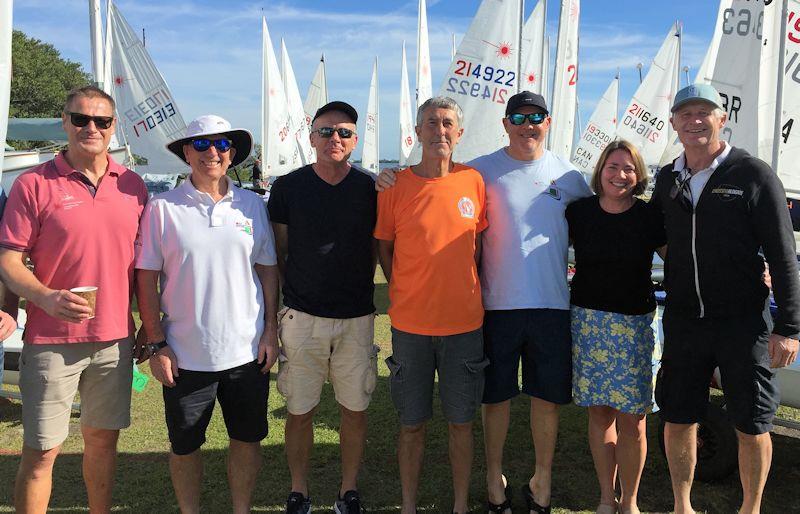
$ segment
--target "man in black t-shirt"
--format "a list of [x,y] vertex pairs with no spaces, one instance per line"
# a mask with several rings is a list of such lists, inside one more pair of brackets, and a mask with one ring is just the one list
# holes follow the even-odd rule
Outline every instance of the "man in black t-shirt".
[[307,480],[310,453],[313,443],[313,417],[325,380],[330,377],[341,412],[340,444],[342,456],[342,483],[334,508],[337,513],[360,514],[362,510],[357,487],[357,476],[365,445],[366,429],[366,410],[377,379],[377,347],[373,346],[375,248],[372,233],[376,219],[376,194],[373,179],[349,165],[348,159],[357,143],[356,128],[357,114],[354,108],[343,102],[331,102],[318,110],[312,123],[311,142],[316,151],[318,161],[275,180],[267,205],[274,230],[286,308],[281,312],[279,334],[282,345],[277,387],[286,398],[288,412],[285,433],[286,452],[292,480],[292,490],[287,501],[286,513],[307,513],[311,509]]

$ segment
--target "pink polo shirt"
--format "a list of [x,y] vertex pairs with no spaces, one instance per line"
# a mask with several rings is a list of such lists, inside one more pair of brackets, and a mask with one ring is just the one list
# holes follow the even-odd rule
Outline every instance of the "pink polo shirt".
[[125,338],[133,332],[134,326],[130,312],[133,274],[134,248],[140,218],[147,199],[147,189],[142,179],[135,173],[109,158],[108,170],[101,181],[94,197],[61,152],[53,160],[38,166],[19,176],[12,186],[0,227],[0,246],[29,254],[34,266],[34,275],[47,287],[58,290],[97,285],[96,317],[79,324],[57,320],[30,302],[26,308],[27,320],[23,342],[32,344],[110,341]]

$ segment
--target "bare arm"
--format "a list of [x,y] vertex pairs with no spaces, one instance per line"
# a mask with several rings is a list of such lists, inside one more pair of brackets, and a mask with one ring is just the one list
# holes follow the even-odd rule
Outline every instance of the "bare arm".
[[271,223],[275,240],[275,246],[277,258],[277,264],[279,276],[281,282],[285,281],[285,276],[286,262],[288,255],[288,225],[280,223],[273,222]]
[[667,248],[667,244],[656,249],[656,252],[662,260],[666,260]]
[[378,240],[378,258],[385,277],[386,277],[388,283],[391,280],[394,240]]
[[[161,314],[160,299],[158,291],[158,279],[160,272],[155,270],[135,269],[136,278],[135,283],[137,301],[143,328],[148,342],[158,342],[167,340],[161,324]],[[150,357],[150,367],[154,377],[165,386],[172,387],[176,384],[175,380],[179,375],[177,358],[170,347],[166,346]]]
[[278,266],[274,265],[270,266],[256,264],[255,269],[261,283],[265,306],[265,327],[258,346],[258,363],[264,362],[261,371],[267,374],[274,364],[278,357],[278,339],[277,332],[278,324],[277,320],[278,304],[279,275]]

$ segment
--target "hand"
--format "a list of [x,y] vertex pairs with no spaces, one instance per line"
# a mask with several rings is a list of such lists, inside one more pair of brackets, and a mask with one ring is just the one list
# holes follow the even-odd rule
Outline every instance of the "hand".
[[265,374],[268,373],[275,363],[278,357],[279,351],[277,333],[277,328],[273,325],[267,325],[259,341],[258,348],[257,359],[258,363],[264,363],[261,369],[261,373]]
[[0,341],[4,340],[11,336],[17,328],[17,324],[13,316],[5,312],[0,311]]
[[771,280],[771,276],[769,272],[769,268],[768,264],[765,263],[765,268],[763,273],[762,274],[762,281],[770,290],[772,289]]
[[375,185],[376,191],[381,192],[394,186],[396,181],[396,173],[402,169],[398,167],[393,167],[391,168],[386,168],[381,171],[378,176]]
[[46,295],[38,306],[43,309],[46,313],[55,318],[72,323],[81,323],[90,317],[91,309],[87,300],[67,290],[53,290]]
[[179,376],[177,359],[174,353],[170,347],[166,346],[150,357],[150,368],[154,378],[167,387],[174,387],[176,384],[175,379]]
[[140,364],[148,360],[151,356],[149,349],[147,347],[148,343],[146,333],[142,325],[139,330],[133,343],[133,348],[132,355],[136,360],[136,364]]
[[789,338],[774,333],[769,336],[769,352],[771,360],[771,368],[783,368],[793,363],[798,355],[798,340]]

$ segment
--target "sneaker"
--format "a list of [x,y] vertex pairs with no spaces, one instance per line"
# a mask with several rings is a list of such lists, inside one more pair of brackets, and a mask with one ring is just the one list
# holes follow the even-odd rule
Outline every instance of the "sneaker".
[[286,507],[286,514],[310,514],[311,510],[311,499],[306,497],[302,493],[296,492],[291,492],[287,498]]
[[365,512],[361,504],[361,502],[358,491],[350,490],[344,493],[344,498],[338,498],[334,505],[334,510],[336,514],[361,514]]

